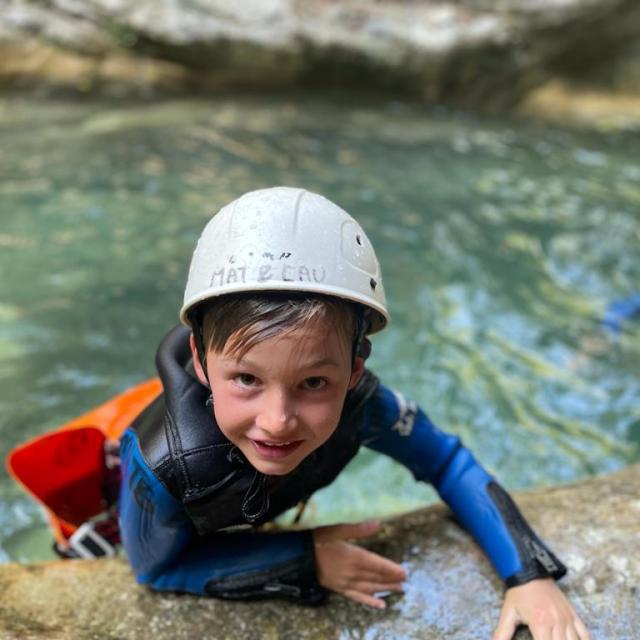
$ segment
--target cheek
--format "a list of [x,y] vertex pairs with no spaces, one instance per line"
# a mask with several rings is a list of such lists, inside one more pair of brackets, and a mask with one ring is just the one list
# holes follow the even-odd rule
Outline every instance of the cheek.
[[224,404],[214,402],[213,412],[216,422],[220,428],[225,432],[227,427],[230,423],[230,414],[228,406]]
[[331,435],[337,426],[340,418],[344,402],[340,399],[332,402],[321,403],[308,407],[303,416],[307,424],[312,428],[316,435],[325,439]]
[[229,393],[224,391],[224,387],[213,388],[213,411],[217,424],[223,431],[229,428],[233,428],[236,423],[242,419],[242,405]]

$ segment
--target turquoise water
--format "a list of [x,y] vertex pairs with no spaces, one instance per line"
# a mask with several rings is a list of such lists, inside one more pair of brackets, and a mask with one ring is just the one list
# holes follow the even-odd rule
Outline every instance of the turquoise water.
[[[132,105],[0,99],[0,455],[18,443],[64,422],[153,374],[154,347],[176,319],[192,248],[205,222],[221,205],[247,190],[277,184],[304,186],[331,197],[359,218],[380,253],[393,326],[375,339],[371,366],[387,382],[419,402],[437,424],[461,435],[484,464],[511,488],[567,482],[640,460],[640,322],[630,322],[618,337],[607,335],[598,324],[608,303],[640,287],[640,134],[631,132],[606,135],[432,113],[404,104],[331,104],[307,97],[244,97]],[[310,523],[395,513],[435,499],[431,489],[416,485],[407,472],[381,457],[363,451],[334,485],[317,495],[305,516]],[[4,474],[0,474],[0,560],[46,558],[49,542],[40,512]]]

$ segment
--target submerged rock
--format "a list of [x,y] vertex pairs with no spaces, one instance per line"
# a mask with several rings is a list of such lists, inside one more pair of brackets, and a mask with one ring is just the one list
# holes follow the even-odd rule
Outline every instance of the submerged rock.
[[374,3],[363,0],[254,0],[236,3],[225,0],[49,0],[0,0],[0,83],[11,86],[61,86],[112,93],[144,93],[150,90],[193,91],[229,87],[274,87],[306,85],[380,89],[417,97],[425,101],[493,111],[513,106],[532,89],[559,74],[584,76],[597,68],[600,80],[616,61],[629,59],[630,44],[640,35],[640,4],[635,0],[504,0],[500,2],[469,0],[441,2],[384,0]]
[[[231,638],[238,640],[262,638],[299,639],[382,638],[436,640],[489,638],[497,620],[503,592],[501,584],[475,543],[455,524],[444,506],[435,506],[388,521],[369,547],[404,564],[408,572],[405,595],[390,597],[386,611],[373,611],[334,595],[326,607],[308,608],[276,601],[256,603],[231,603],[189,596],[153,593],[136,584],[125,560],[63,561],[34,565],[0,564],[0,638],[5,640],[37,638],[87,640],[125,640],[152,637],[156,640],[204,638]],[[614,474],[592,478],[578,484],[538,490],[517,495],[518,503],[533,525],[569,567],[569,574],[561,583],[597,640],[631,640],[637,637],[640,618],[640,465],[635,465]],[[519,631],[518,639],[530,638],[528,631]]]

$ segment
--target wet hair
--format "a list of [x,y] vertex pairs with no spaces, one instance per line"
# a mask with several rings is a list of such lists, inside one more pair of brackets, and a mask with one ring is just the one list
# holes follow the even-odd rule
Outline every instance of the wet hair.
[[360,305],[336,298],[318,294],[282,293],[271,292],[259,293],[252,292],[247,294],[237,294],[215,298],[207,302],[200,311],[203,345],[205,354],[212,350],[217,353],[226,350],[239,359],[260,342],[295,330],[310,327],[328,321],[344,338],[347,348],[355,350],[355,346],[361,341],[364,331],[365,316]]

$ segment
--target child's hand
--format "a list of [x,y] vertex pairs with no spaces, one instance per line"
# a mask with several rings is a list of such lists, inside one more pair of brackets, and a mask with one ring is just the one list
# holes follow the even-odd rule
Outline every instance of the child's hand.
[[319,583],[326,588],[341,594],[357,602],[382,609],[386,606],[384,600],[374,595],[379,592],[388,591],[402,591],[402,582],[407,578],[404,569],[399,565],[379,555],[347,542],[346,540],[362,538],[372,535],[381,528],[378,521],[368,521],[356,524],[340,524],[318,528],[313,532],[318,577]]
[[523,585],[511,588],[507,590],[498,625],[492,640],[511,640],[518,624],[527,624],[534,640],[590,640],[591,636],[565,595],[551,578],[533,580]]

